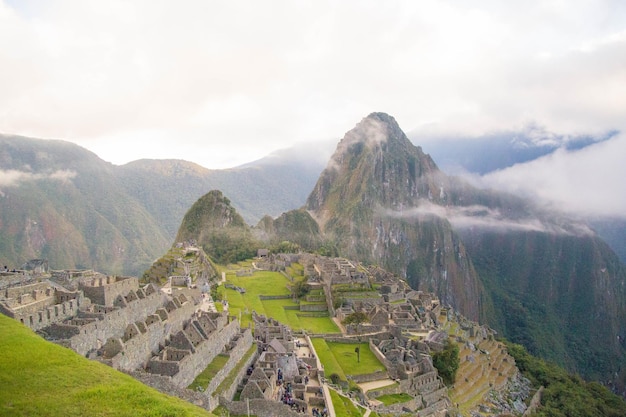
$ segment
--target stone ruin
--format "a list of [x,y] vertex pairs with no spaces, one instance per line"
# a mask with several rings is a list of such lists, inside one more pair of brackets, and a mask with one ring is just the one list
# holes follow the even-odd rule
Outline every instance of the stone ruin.
[[[90,271],[54,271],[44,276],[22,273],[0,281],[0,312],[16,319],[51,341],[72,349],[81,355],[104,363],[130,374],[141,381],[171,395],[175,395],[212,410],[220,403],[214,390],[239,363],[252,346],[253,339],[251,329],[240,329],[239,321],[225,313],[208,312],[201,309],[204,298],[200,289],[186,288],[167,294],[154,284],[140,285],[137,278],[108,276]],[[212,385],[200,393],[186,389],[217,355],[227,356],[228,360],[222,372],[211,381]]]
[[249,367],[241,386],[240,401],[225,401],[224,405],[233,413],[240,413],[244,404],[250,407],[250,413],[261,416],[296,416],[315,408],[322,409],[326,408],[326,399],[320,393],[319,384],[315,382],[318,377],[317,360],[312,357],[298,357],[296,353],[296,344],[290,328],[273,319],[253,313],[254,329],[254,338],[258,346],[259,356],[255,363]]
[[58,286],[49,281],[43,281],[27,281],[20,285],[20,283],[0,289],[0,312],[19,321],[34,330],[39,330],[56,323],[60,323],[76,315],[81,307],[89,305],[89,300],[85,298],[82,291],[71,291]]

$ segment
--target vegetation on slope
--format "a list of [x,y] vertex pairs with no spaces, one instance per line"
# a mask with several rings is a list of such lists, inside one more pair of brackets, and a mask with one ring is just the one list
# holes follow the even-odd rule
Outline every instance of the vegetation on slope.
[[43,340],[27,328],[12,319],[0,314],[0,397],[0,416],[64,416],[117,416],[213,416],[206,411],[177,398],[170,397],[144,385],[129,376],[100,363],[86,359],[70,350]]
[[510,232],[504,235],[498,233],[468,234],[464,236],[471,256],[495,308],[494,314],[487,317],[487,323],[510,341],[524,345],[530,353],[556,363],[588,379],[605,380],[621,368],[626,356],[626,345],[623,341],[626,333],[626,324],[623,319],[626,314],[626,272],[615,254],[600,240],[592,236],[561,235],[533,232]]
[[586,382],[579,377],[569,374],[564,370],[556,365],[530,355],[522,345],[507,343],[508,352],[513,356],[520,371],[537,387],[541,386],[545,387],[540,407],[534,415],[540,417],[592,417],[596,416],[615,417],[626,415],[626,403],[623,399],[612,393],[605,387],[596,382]]
[[226,264],[248,259],[256,255],[256,251],[261,245],[253,237],[249,227],[243,219],[231,205],[230,200],[223,195],[221,191],[213,190],[206,194],[195,202],[185,215],[176,237],[177,242],[194,239],[214,261],[221,264]]
[[459,347],[457,343],[451,342],[449,338],[445,341],[444,349],[440,352],[436,352],[432,354],[433,364],[438,371],[439,377],[440,375],[447,386],[454,384],[457,372],[460,366]]

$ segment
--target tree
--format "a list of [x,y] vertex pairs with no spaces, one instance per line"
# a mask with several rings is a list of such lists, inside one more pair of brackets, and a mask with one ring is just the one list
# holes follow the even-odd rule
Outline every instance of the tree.
[[450,341],[450,339],[447,339],[444,345],[444,349],[440,352],[436,352],[432,354],[433,364],[447,386],[454,384],[457,372],[460,365],[459,352],[459,348],[457,344]]
[[306,277],[303,279],[295,282],[292,287],[292,291],[294,295],[296,298],[300,298],[304,296],[309,293],[310,289],[310,287],[308,284],[308,278]]
[[364,323],[369,321],[367,314],[361,311],[357,311],[350,314],[341,322],[345,325],[349,325],[352,324],[356,325],[357,329],[357,333],[360,341],[360,325]]

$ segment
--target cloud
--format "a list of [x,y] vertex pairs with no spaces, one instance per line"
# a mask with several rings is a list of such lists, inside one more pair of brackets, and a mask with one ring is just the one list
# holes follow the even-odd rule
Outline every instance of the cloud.
[[622,159],[626,152],[626,135],[622,133],[607,141],[590,146],[578,151],[559,150],[552,154],[524,164],[519,164],[506,169],[490,173],[482,177],[474,177],[474,182],[481,186],[507,191],[533,199],[561,211],[581,215],[626,217],[626,195],[623,182],[626,177],[626,165]]
[[371,111],[384,111],[394,116],[406,131],[479,134],[500,129],[516,129],[533,121],[559,134],[622,129],[626,95],[624,79],[626,5],[621,0],[556,2],[534,1],[516,4],[488,1],[456,2],[452,1],[344,2],[273,2],[271,7],[256,1],[221,2],[192,0],[183,3],[111,0],[0,1],[0,64],[4,71],[0,84],[0,132],[71,140],[97,152],[102,157],[117,164],[144,157],[171,157],[187,159],[209,167],[231,166],[257,158],[298,141],[338,138]]
[[38,173],[16,170],[0,170],[0,187],[12,187],[19,186],[21,183],[44,180],[51,180],[63,182],[69,181],[77,175],[75,171],[69,170],[58,170],[47,173]]
[[531,231],[562,234],[592,234],[591,230],[583,224],[569,221],[562,224],[552,221],[544,221],[537,217],[518,218],[516,219],[507,217],[498,209],[480,205],[462,206],[442,206],[434,204],[427,200],[420,200],[418,206],[400,211],[384,209],[384,214],[390,217],[409,219],[418,219],[432,217],[447,219],[456,230],[470,229],[476,229],[494,231]]

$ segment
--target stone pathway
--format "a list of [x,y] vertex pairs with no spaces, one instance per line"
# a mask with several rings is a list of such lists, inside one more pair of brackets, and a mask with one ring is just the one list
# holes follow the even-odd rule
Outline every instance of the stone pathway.
[[[296,344],[295,350],[298,357],[303,358],[305,357],[310,358],[313,354],[316,359],[318,369],[321,370],[322,368],[321,364],[313,346],[309,346],[306,338],[302,337],[297,337],[293,342],[299,341],[299,348]],[[327,384],[321,382],[318,374],[318,378],[310,378],[308,386],[321,387],[327,408],[328,414],[331,417],[336,417],[334,407],[330,395],[329,389]],[[305,399],[309,404],[309,398],[316,396],[317,392],[307,393],[305,395]],[[313,407],[308,406],[308,414],[312,416],[312,411]]]
[[217,312],[217,310],[215,306],[215,304],[212,298],[209,294],[204,294],[202,298],[202,300],[199,306],[197,311],[212,312]]

